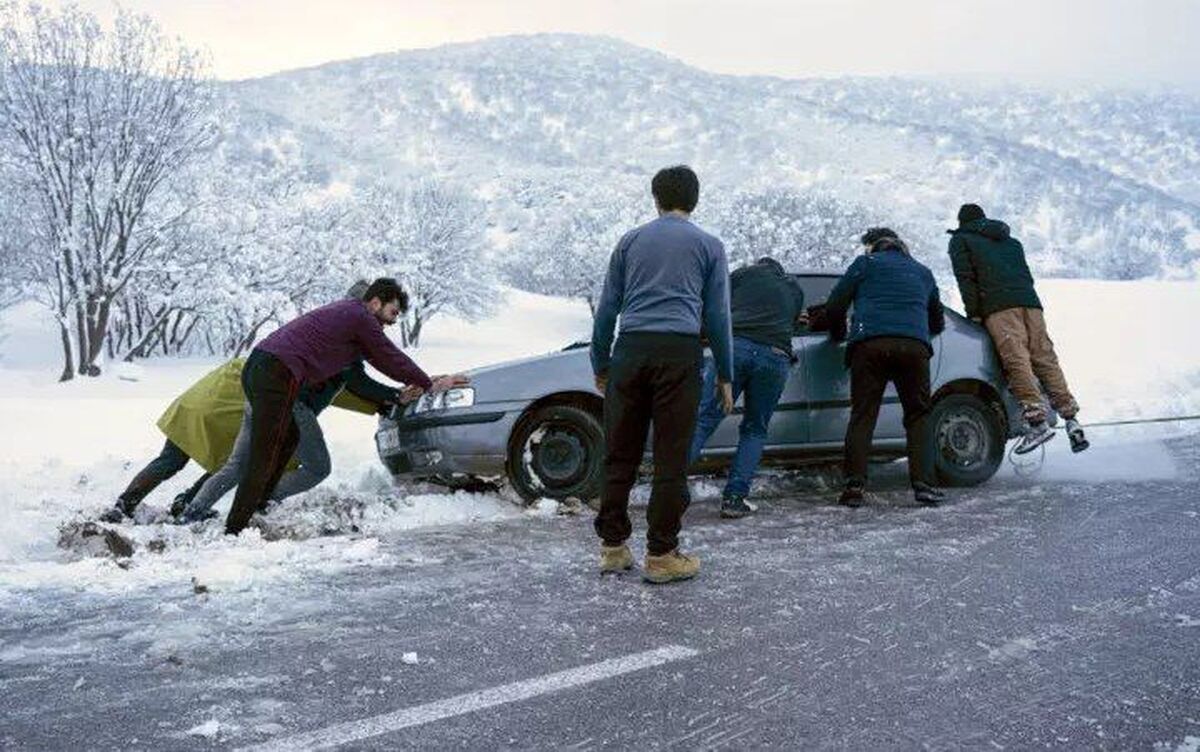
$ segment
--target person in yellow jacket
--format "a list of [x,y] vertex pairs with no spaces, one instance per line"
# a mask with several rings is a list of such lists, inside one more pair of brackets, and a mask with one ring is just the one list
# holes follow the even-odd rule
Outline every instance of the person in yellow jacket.
[[[172,514],[179,515],[215,472],[226,466],[242,424],[246,403],[241,383],[241,373],[246,359],[237,357],[208,373],[172,402],[156,423],[166,438],[162,451],[136,475],[114,505],[100,516],[103,521],[116,523],[131,517],[142,500],[159,485],[181,471],[191,459],[206,471],[198,481],[174,499]],[[301,408],[313,416],[329,404],[367,414],[386,411],[396,404],[406,402],[412,397],[402,390],[384,385],[368,378],[359,362],[336,377],[300,395]],[[298,427],[315,428],[315,421],[304,420]],[[318,441],[305,443],[325,445],[317,427]]]

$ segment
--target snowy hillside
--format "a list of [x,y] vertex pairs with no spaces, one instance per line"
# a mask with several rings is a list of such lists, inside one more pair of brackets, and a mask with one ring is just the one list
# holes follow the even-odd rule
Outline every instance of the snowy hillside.
[[1042,274],[1115,278],[1194,274],[1200,251],[1200,198],[1193,175],[1200,162],[1200,101],[1183,95],[1105,91],[1060,93],[892,79],[790,80],[710,74],[648,50],[603,37],[543,35],[502,38],[340,62],[229,85],[242,115],[231,137],[244,149],[285,146],[303,152],[324,180],[350,182],[379,175],[398,181],[429,175],[462,182],[490,202],[493,221],[509,231],[523,229],[512,209],[549,209],[609,187],[643,186],[650,171],[667,163],[688,162],[697,167],[709,188],[698,216],[731,191],[788,189],[830,192],[844,203],[863,206],[870,221],[903,227],[919,252],[937,267],[945,267],[943,231],[961,202],[974,199],[1015,226]]

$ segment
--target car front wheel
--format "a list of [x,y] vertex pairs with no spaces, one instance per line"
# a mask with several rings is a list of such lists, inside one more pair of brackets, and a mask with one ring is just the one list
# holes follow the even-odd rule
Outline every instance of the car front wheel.
[[994,475],[1003,460],[1004,452],[1003,427],[999,417],[985,401],[975,395],[965,394],[949,394],[936,402],[927,418],[933,446],[935,471],[939,482],[945,486],[973,486],[983,483]]
[[540,408],[520,421],[510,443],[507,464],[508,477],[515,491],[528,503],[543,497],[558,499],[574,496],[588,503],[599,497],[603,468],[604,439],[602,426],[598,418],[586,410],[572,405],[553,405]]

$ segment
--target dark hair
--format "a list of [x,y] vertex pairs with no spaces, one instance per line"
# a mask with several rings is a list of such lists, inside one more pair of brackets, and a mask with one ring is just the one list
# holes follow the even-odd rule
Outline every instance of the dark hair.
[[971,203],[961,205],[957,217],[960,224],[965,224],[974,221],[987,218],[984,211],[979,205]]
[[699,181],[697,175],[689,166],[678,165],[661,169],[653,178],[651,186],[652,193],[660,210],[665,211],[680,210],[690,213],[694,210],[699,198]]
[[374,299],[379,299],[382,304],[397,302],[400,312],[406,312],[408,308],[408,295],[394,278],[381,277],[374,280],[368,287],[362,297],[365,302]]
[[860,238],[861,244],[869,247],[884,239],[894,239],[898,241],[899,237],[895,231],[886,227],[874,227],[868,229]]
[[765,256],[756,260],[755,264],[760,265],[769,266],[777,272],[782,274],[786,273],[781,263],[776,258]]

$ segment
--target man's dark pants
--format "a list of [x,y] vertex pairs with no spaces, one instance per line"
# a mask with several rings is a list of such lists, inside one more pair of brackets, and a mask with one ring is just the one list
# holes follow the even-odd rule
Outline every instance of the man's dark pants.
[[238,534],[248,523],[252,515],[265,506],[266,500],[281,476],[298,442],[298,432],[292,418],[292,410],[300,385],[299,380],[283,362],[270,353],[255,349],[247,360],[242,373],[242,386],[251,407],[251,429],[249,454],[226,523],[226,534]]
[[932,484],[932,457],[926,432],[926,418],[930,409],[929,348],[919,340],[903,337],[881,337],[854,343],[850,357],[851,377],[851,415],[846,435],[844,473],[848,484],[865,485],[869,452],[885,388],[889,382],[895,384],[903,409],[907,441],[910,482]]
[[702,349],[698,337],[678,334],[632,332],[621,334],[615,346],[605,394],[604,417],[606,443],[604,483],[600,510],[594,527],[606,546],[618,546],[630,537],[632,529],[628,513],[629,494],[635,482],[650,426],[653,421],[654,478],[647,514],[647,553],[658,556],[675,550],[684,510],[689,446],[694,431],[701,386]]

